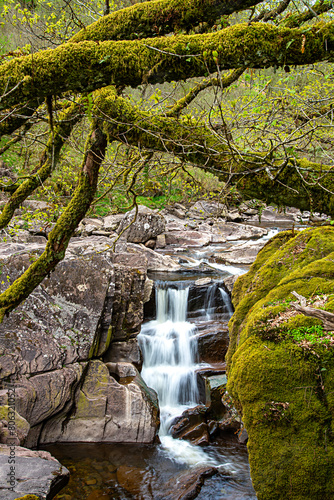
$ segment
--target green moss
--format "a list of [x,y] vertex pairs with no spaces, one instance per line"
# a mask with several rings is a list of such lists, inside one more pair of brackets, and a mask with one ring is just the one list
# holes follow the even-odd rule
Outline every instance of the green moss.
[[[296,300],[290,293],[294,290],[309,299],[317,296],[326,297],[332,295],[334,290],[334,228],[324,227],[296,233],[288,232],[279,235],[269,242],[259,254],[249,272],[238,279],[232,298],[237,309],[230,323],[231,342],[228,354],[228,390],[242,414],[249,436],[249,455],[252,479],[259,500],[285,499],[298,500],[329,499],[334,497],[334,436],[333,432],[334,390],[334,354],[332,348],[320,343],[303,344],[287,334],[288,330],[322,324],[319,320],[294,313],[290,302]],[[325,309],[333,307],[332,300],[323,303]]]
[[40,497],[39,497],[35,495],[27,494],[29,495],[26,495],[22,497],[17,497],[17,499],[15,500],[40,500]]

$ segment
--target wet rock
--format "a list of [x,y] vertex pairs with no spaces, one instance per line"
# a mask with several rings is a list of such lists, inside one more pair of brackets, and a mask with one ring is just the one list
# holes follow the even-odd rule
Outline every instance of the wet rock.
[[214,467],[199,466],[183,472],[172,478],[166,483],[160,496],[157,496],[157,500],[192,500],[198,496],[206,479],[218,474],[218,470]]
[[210,325],[210,322],[208,325],[208,329],[212,328],[212,330],[203,330],[196,336],[197,340],[199,358],[201,362],[212,363],[221,363],[225,360],[225,355],[228,349],[229,340],[228,327],[221,324],[214,323]]
[[219,253],[215,253],[214,256],[217,262],[225,263],[230,264],[248,265],[253,263],[259,251],[263,248],[266,243],[265,239],[254,242],[246,242],[240,245],[235,245]]
[[[10,471],[10,465],[7,460],[10,455],[10,448],[5,445],[0,445],[0,496],[2,500],[13,500],[26,495],[36,495],[39,500],[46,500],[52,498],[67,484],[69,477],[69,471],[47,452],[34,451],[19,447],[15,447],[15,478],[12,485],[7,482]],[[13,486],[13,490],[7,489],[11,486]]]
[[226,408],[222,402],[222,398],[226,390],[227,378],[225,374],[215,374],[210,376],[204,377],[206,389],[206,406],[208,406],[207,415],[207,419],[212,419],[219,422],[226,413]]
[[[123,218],[117,230],[119,234],[124,230],[125,230],[122,236],[125,237],[128,242],[137,243],[144,243],[164,232],[165,228],[165,220],[162,215],[144,206],[138,206],[138,211],[137,216],[135,208],[126,214]],[[129,225],[131,226],[127,229],[126,229]]]
[[232,292],[234,284],[236,281],[238,277],[238,275],[232,275],[224,279],[224,285],[228,292],[230,296]]
[[[113,500],[113,497],[109,494],[99,489],[100,490],[95,490],[89,494],[86,500]],[[72,500],[72,496],[71,499]]]
[[244,444],[245,443],[248,441],[248,435],[247,431],[244,427],[238,432],[237,437],[238,435],[238,440],[239,442]]
[[203,277],[205,278],[201,278],[197,280],[196,280],[194,284],[197,286],[201,286],[210,284],[212,282],[212,278],[208,277]]
[[146,473],[145,469],[141,469],[136,467],[132,467],[123,465],[117,468],[117,481],[120,486],[126,491],[137,498],[144,498],[142,489],[143,485],[145,488],[145,479]]
[[206,408],[200,405],[184,411],[180,417],[177,417],[172,427],[171,432],[173,438],[183,439],[191,442],[192,444],[197,445],[207,444],[209,441],[209,436],[206,421]]

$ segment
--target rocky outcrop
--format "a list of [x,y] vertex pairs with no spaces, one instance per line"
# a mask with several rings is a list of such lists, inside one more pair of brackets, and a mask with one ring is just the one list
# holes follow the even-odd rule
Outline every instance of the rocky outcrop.
[[301,232],[287,231],[279,234],[263,247],[248,273],[238,278],[233,290],[234,315],[230,322],[230,344],[228,354],[228,390],[238,407],[249,436],[248,444],[252,481],[259,500],[275,499],[310,500],[317,498],[328,500],[334,496],[334,451],[333,438],[334,404],[334,383],[333,332],[324,330],[321,320],[303,314],[294,307],[295,297],[291,292],[295,292],[304,297],[305,305],[330,312],[334,312],[333,288],[334,266],[334,230],[330,225],[315,229],[307,229]]
[[43,451],[33,451],[17,446],[15,448],[14,466],[7,460],[11,455],[11,447],[2,444],[0,447],[0,494],[1,500],[13,500],[24,497],[33,500],[47,500],[54,497],[67,483],[69,479],[69,471],[47,452]]
[[[4,411],[11,402],[9,397],[8,381],[15,387],[15,406],[17,423],[24,419],[29,429],[23,437],[16,427],[16,440],[29,446],[56,441],[153,442],[159,425],[156,395],[146,387],[132,362],[140,368],[141,360],[136,338],[143,319],[143,304],[150,294],[150,284],[147,278],[147,259],[141,254],[112,252],[110,239],[97,235],[85,238],[76,238],[70,243],[66,257],[55,270],[0,326],[0,411]],[[4,244],[1,248],[1,288],[6,288],[9,282],[16,278],[42,250],[42,246],[35,243],[30,245]],[[110,372],[107,366],[99,359],[103,355],[110,361],[115,360],[119,365],[116,372]],[[7,440],[8,419],[2,419],[0,434],[3,443]],[[133,371],[121,367],[120,362],[131,366]],[[122,376],[125,372],[133,375]]]
[[231,246],[221,252],[214,254],[214,257],[218,263],[229,264],[247,265],[253,263],[260,249],[265,245],[266,241],[262,239],[254,241],[248,241],[242,244],[236,245]]
[[65,415],[56,414],[53,418],[49,418],[43,427],[40,437],[40,444],[55,442],[98,442],[151,443],[155,440],[159,415],[158,403],[156,395],[153,390],[147,388],[135,368],[129,363],[122,364],[110,373],[108,366],[99,360],[93,360],[89,363],[80,388],[76,393],[71,410]]
[[134,208],[124,216],[117,230],[118,233],[125,237],[128,242],[137,243],[144,243],[164,232],[165,228],[165,220],[163,216],[155,211],[145,206],[139,205],[137,210]]

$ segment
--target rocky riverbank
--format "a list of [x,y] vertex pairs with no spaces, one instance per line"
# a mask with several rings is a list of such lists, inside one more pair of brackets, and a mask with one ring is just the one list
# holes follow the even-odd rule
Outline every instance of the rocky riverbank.
[[[136,339],[142,325],[144,304],[150,301],[153,283],[147,274],[151,272],[166,272],[171,273],[189,270],[189,260],[179,257],[185,250],[220,244],[226,246],[214,254],[213,261],[219,263],[250,264],[266,241],[259,239],[268,234],[269,229],[238,222],[229,222],[233,217],[225,213],[219,204],[199,202],[187,210],[180,205],[159,213],[142,207],[125,215],[111,216],[99,219],[84,219],[70,243],[65,258],[20,307],[9,315],[0,326],[0,411],[0,438],[2,459],[0,491],[3,498],[14,499],[7,482],[9,447],[9,437],[17,450],[19,445],[34,447],[53,442],[102,442],[151,443],[156,440],[159,426],[159,414],[156,394],[146,386],[140,375],[141,355]],[[43,252],[49,228],[37,223],[25,230],[17,221],[16,234],[11,236],[4,232],[0,250],[2,292]],[[25,480],[17,480],[13,491],[15,495],[33,493],[40,499],[51,498],[51,489],[40,491]],[[295,224],[302,216],[295,212],[283,216],[269,209],[267,217],[278,223]],[[15,427],[11,430],[10,412],[15,409]],[[239,214],[239,218],[250,220],[255,214]],[[191,268],[193,273],[203,268],[194,262]],[[17,461],[17,475],[23,473],[21,461]],[[10,387],[15,387],[15,399],[10,398]],[[237,249],[228,246],[235,241],[241,242]],[[207,427],[211,417],[204,416],[204,422]],[[203,347],[203,360],[210,350]],[[211,362],[220,361],[211,353]],[[66,481],[67,471],[60,475]],[[130,225],[135,215],[137,219]]]

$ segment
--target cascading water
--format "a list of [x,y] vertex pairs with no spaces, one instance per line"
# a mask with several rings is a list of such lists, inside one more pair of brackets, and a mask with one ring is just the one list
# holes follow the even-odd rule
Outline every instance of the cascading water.
[[[195,324],[187,321],[188,295],[189,287],[175,288],[175,285],[169,287],[166,283],[156,282],[155,294],[156,310],[156,319],[143,325],[141,332],[138,336],[139,344],[143,354],[143,366],[141,374],[147,385],[156,391],[159,399],[161,424],[159,434],[162,445],[175,460],[190,464],[218,464],[215,460],[200,448],[191,444],[187,441],[172,438],[171,429],[176,417],[181,415],[185,410],[195,406],[199,403],[199,396],[196,370],[201,367],[210,365],[198,364],[197,339],[197,328]],[[215,293],[218,284],[209,285],[206,296],[204,316],[209,317],[214,309]],[[227,304],[231,304],[228,296]],[[223,304],[225,308],[225,301],[222,297]]]
[[142,376],[148,386],[154,388],[159,398],[161,419],[160,436],[161,440],[168,435],[169,428],[174,418],[182,413],[185,409],[198,404],[198,395],[197,378],[195,373],[197,356],[197,344],[195,334],[196,326],[186,321],[187,317],[188,288],[179,289],[171,288],[165,288],[157,283],[156,292],[156,303],[157,319],[144,324],[138,337],[144,360],[142,371]]
[[228,313],[229,317],[230,318],[233,314],[233,307],[228,293],[223,288],[219,287],[219,290],[221,294],[223,301]]

